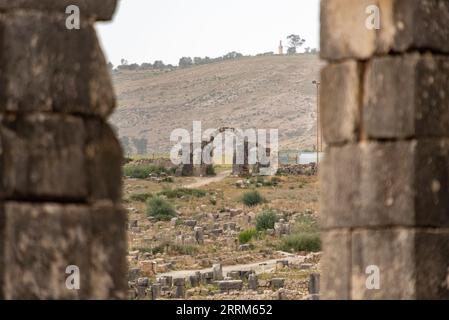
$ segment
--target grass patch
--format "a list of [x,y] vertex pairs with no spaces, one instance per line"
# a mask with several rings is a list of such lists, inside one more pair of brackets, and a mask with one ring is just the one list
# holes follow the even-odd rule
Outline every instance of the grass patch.
[[318,223],[315,217],[311,215],[305,214],[301,214],[297,219],[293,227],[292,234],[282,238],[279,249],[283,251],[293,252],[304,251],[315,252],[321,250],[321,243]]
[[180,198],[187,197],[195,197],[199,198],[203,197],[207,195],[207,192],[203,190],[199,189],[178,188],[174,188],[176,189],[165,189],[159,192],[158,195],[162,195],[165,196],[170,199]]
[[274,211],[270,209],[265,209],[262,213],[258,214],[255,219],[256,226],[256,230],[259,231],[263,231],[269,229],[274,229],[274,225],[276,221],[276,215]]
[[163,221],[167,221],[176,216],[176,212],[175,209],[172,204],[162,197],[156,196],[151,198],[147,201],[147,208],[146,212],[147,216],[150,216],[155,218],[158,220]]
[[256,190],[252,190],[252,191],[245,192],[242,197],[242,201],[246,206],[250,207],[255,206],[262,203],[266,202],[266,201],[262,195]]
[[172,168],[168,168],[168,169],[162,166],[146,165],[138,165],[128,164],[123,167],[123,172],[126,177],[134,178],[139,179],[143,179],[147,178],[151,174],[158,174],[158,175],[163,173],[168,174],[174,174],[174,169]]
[[206,167],[206,176],[216,176],[216,174],[215,167],[212,165],[210,165]]
[[150,193],[137,193],[135,194],[131,194],[129,197],[130,200],[140,202],[145,202],[150,198],[154,196]]
[[240,245],[241,244],[245,244],[249,242],[259,234],[255,228],[250,228],[252,229],[243,230],[245,231],[240,232],[238,237]]
[[283,238],[279,247],[280,250],[290,252],[306,251],[311,252],[316,252],[321,250],[321,242],[319,232],[309,233],[292,234],[287,236]]

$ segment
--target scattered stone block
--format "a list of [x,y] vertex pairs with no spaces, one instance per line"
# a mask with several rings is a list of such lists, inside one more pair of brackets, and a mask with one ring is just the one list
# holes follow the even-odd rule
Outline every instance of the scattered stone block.
[[221,280],[223,281],[218,281],[216,282],[221,292],[227,292],[231,290],[242,290],[243,286],[243,281],[241,280]]

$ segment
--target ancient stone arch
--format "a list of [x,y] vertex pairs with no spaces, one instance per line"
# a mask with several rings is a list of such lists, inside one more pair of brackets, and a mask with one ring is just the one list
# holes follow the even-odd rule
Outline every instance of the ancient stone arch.
[[[322,71],[321,102],[324,135],[329,148],[321,172],[321,203],[324,251],[322,292],[325,298],[357,299],[370,298],[448,298],[449,236],[449,168],[449,93],[449,2],[444,0],[321,0],[321,55],[330,62]],[[126,263],[125,214],[119,205],[121,194],[121,149],[106,120],[115,104],[107,68],[93,28],[94,21],[111,19],[117,0],[0,0],[1,51],[0,62],[0,182],[0,298],[126,298]],[[65,29],[65,10],[68,5],[79,5],[82,19],[80,30]],[[379,6],[382,14],[380,31],[366,28],[366,8],[374,4]],[[68,266],[78,266],[81,281],[79,290],[69,290],[66,284]],[[367,287],[367,271],[371,265],[379,268],[380,288],[372,290]]]

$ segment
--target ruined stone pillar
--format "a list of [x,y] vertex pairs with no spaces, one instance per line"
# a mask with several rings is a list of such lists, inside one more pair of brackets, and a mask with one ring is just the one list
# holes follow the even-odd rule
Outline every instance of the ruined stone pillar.
[[[126,298],[126,244],[125,231],[126,215],[120,206],[121,192],[121,148],[106,120],[115,107],[115,100],[106,62],[99,45],[93,25],[96,20],[110,20],[115,9],[116,0],[0,0],[0,151],[0,299],[71,299],[80,298],[93,299]],[[70,5],[78,6],[80,13],[80,29],[66,28],[66,8]]]
[[[341,299],[449,299],[449,36],[449,0],[321,0],[321,56],[329,62],[321,74],[321,105],[324,136],[328,147],[321,173],[321,207],[324,255],[323,259],[322,292],[324,298]],[[375,29],[376,9],[373,5],[380,9],[380,29]]]

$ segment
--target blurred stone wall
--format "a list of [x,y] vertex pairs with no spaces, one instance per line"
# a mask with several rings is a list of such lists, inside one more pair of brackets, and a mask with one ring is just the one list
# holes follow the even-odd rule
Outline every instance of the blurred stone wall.
[[[121,164],[122,154],[118,141],[106,121],[116,105],[108,69],[93,26],[96,20],[111,20],[117,0],[0,0],[0,299],[80,299],[125,298],[126,286],[126,215],[120,206],[121,190]],[[80,13],[80,29],[67,29],[66,21],[70,14],[65,13],[68,5],[77,5]],[[72,274],[67,266],[76,266],[79,271],[80,284],[79,289],[65,283]]]
[[[329,147],[321,170],[321,210],[324,248],[322,290],[324,298],[339,299],[449,299],[449,47],[449,0],[321,0],[321,56],[330,63],[321,72],[321,106],[324,137]],[[373,5],[380,9],[380,29],[370,28],[373,15]],[[380,281],[376,287],[372,277],[378,271]]]

